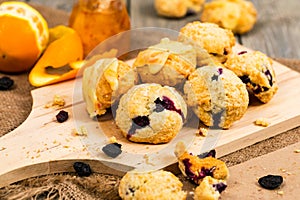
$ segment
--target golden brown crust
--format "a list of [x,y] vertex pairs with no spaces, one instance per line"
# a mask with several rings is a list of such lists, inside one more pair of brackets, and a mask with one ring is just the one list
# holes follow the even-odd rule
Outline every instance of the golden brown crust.
[[272,65],[272,60],[267,56],[261,52],[257,51],[252,52],[244,52],[237,54],[231,54],[224,66],[232,71],[239,77],[244,81],[247,86],[261,102],[266,103],[270,101],[276,93],[278,89],[277,81],[275,72]]
[[120,184],[118,189],[120,197],[125,200],[136,200],[140,199],[155,200],[185,200],[187,194],[182,189],[183,185],[180,181],[175,175],[170,172],[159,170],[160,171],[146,172],[130,172],[126,173],[121,180]]
[[[129,140],[135,142],[141,142],[157,144],[160,143],[166,143],[173,139],[178,134],[182,127],[187,114],[187,108],[184,100],[175,89],[167,86],[162,87],[160,84],[143,84],[135,86],[128,91],[121,99],[116,114],[116,123],[122,132],[123,135]],[[162,109],[162,107],[157,108],[157,101],[162,101],[166,98],[172,102],[177,111],[174,110]],[[141,120],[146,125],[137,125],[140,123],[135,120]]]
[[241,118],[245,113],[248,107],[249,97],[246,87],[240,79],[231,71],[221,66],[205,66],[198,69],[190,75],[184,86],[184,92],[187,104],[192,107],[194,112],[205,125],[210,126],[218,127],[226,129],[230,127],[233,123]]
[[178,39],[178,41],[185,43],[194,45],[196,50],[198,54],[198,59],[197,64],[199,65],[203,65],[201,62],[203,55],[199,55],[202,52],[197,51],[197,49],[201,49],[205,50],[209,54],[211,59],[219,63],[224,63],[226,60],[228,55],[232,52],[232,48],[235,44],[235,38],[231,30],[224,29],[215,24],[211,23],[202,23],[198,21],[194,21],[185,25],[185,26],[180,29],[180,33]]

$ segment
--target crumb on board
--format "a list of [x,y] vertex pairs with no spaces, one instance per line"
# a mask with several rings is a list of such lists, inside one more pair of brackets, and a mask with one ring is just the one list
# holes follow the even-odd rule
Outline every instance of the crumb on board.
[[266,127],[270,125],[270,123],[268,119],[264,118],[258,118],[257,120],[256,118],[255,125]]
[[72,136],[87,136],[88,135],[88,131],[85,126],[80,126],[78,130],[77,129],[73,129],[72,132]]
[[296,149],[295,151],[294,149],[294,153],[300,153],[300,149]]
[[113,136],[109,138],[108,142],[111,143],[118,143],[118,142],[115,136]]
[[65,101],[62,97],[58,95],[54,95],[52,102],[47,103],[45,106],[45,108],[56,107],[56,106],[59,107],[63,107],[65,105]]
[[198,129],[197,135],[204,137],[206,137],[208,132],[208,130],[209,129],[205,128],[202,127]]
[[280,190],[276,192],[278,193],[276,194],[282,195],[285,193],[281,190]]

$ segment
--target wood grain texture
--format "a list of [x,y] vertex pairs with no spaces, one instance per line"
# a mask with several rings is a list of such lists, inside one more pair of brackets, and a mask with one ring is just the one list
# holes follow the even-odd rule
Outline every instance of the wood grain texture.
[[[88,160],[93,163],[95,171],[101,173],[119,174],[133,167],[143,166],[157,168],[164,168],[177,162],[174,153],[174,144],[158,145],[148,145],[132,143],[126,140],[117,129],[113,120],[108,119],[101,122],[91,120],[85,110],[85,105],[81,95],[80,79],[32,90],[33,104],[32,111],[28,118],[20,127],[0,138],[0,187],[25,178],[40,175],[73,170],[71,166],[74,160]],[[245,116],[228,130],[219,131],[216,135],[210,135],[205,138],[196,136],[197,129],[183,129],[173,141],[184,141],[188,143],[189,151],[198,154],[203,150],[215,147],[220,157],[298,126],[300,118],[300,106],[298,102],[300,98],[300,91],[295,89],[300,85],[300,74],[276,62],[274,66],[279,85],[279,91],[268,104],[252,103]],[[117,159],[112,159],[104,155],[101,149],[108,141],[110,136],[116,136],[122,144],[123,153]],[[65,99],[66,105],[62,108],[45,108],[46,104],[52,101],[55,94]],[[55,119],[55,115],[62,109],[70,113],[70,117],[65,123],[58,123]],[[267,127],[255,126],[253,122],[260,117],[264,117],[270,120],[271,125]],[[82,125],[88,129],[88,136],[79,136],[73,134],[74,129],[78,130]],[[187,134],[194,134],[191,141],[187,141]],[[243,47],[237,45],[236,50],[241,51]],[[211,141],[210,137],[217,137]]]

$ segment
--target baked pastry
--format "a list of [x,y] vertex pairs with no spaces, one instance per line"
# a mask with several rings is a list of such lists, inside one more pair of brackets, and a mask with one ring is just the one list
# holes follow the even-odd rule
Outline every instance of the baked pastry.
[[198,185],[202,182],[205,177],[210,176],[215,179],[224,181],[228,179],[229,177],[229,171],[225,163],[222,161],[218,159],[211,156],[201,158],[197,156],[187,152],[185,145],[181,142],[180,142],[178,143],[177,143],[175,148],[175,152],[174,152],[178,160],[178,164],[179,168],[183,175]]
[[166,17],[175,18],[181,18],[187,15],[188,14],[192,14],[200,12],[202,9],[202,7],[205,2],[205,0],[155,0],[154,2],[154,6],[156,11],[158,15]]
[[[226,61],[228,55],[232,52],[232,48],[235,44],[235,39],[234,35],[232,31],[227,29],[224,29],[215,24],[211,23],[202,23],[199,21],[195,21],[187,24],[180,29],[180,32],[178,37],[178,41],[189,44],[191,44],[197,49],[205,50],[215,62],[222,63]],[[201,51],[197,51],[197,59],[198,57],[197,64],[200,65],[207,64],[206,55]]]
[[248,107],[249,99],[248,92],[244,83],[231,71],[221,66],[205,66],[199,68],[190,75],[184,86],[184,92],[186,100],[188,106],[191,106],[194,112],[205,125],[210,127],[227,129],[236,121],[242,118]]
[[241,0],[213,0],[212,2],[206,3],[202,12],[200,19],[203,22],[209,22],[218,24],[220,27],[232,30],[234,33],[243,34],[251,30],[256,22],[257,18],[257,12],[255,7],[251,1]]
[[197,186],[194,192],[194,200],[219,200],[220,197],[222,192],[226,189],[227,186],[226,181],[222,180],[218,180],[213,178],[209,176],[206,176],[202,181],[199,186]]
[[130,88],[136,84],[138,80],[138,77],[135,69],[126,63],[116,58],[105,58],[97,60],[93,65],[86,68],[83,73],[82,87],[83,97],[85,101],[87,110],[90,116],[93,117],[105,114],[107,109],[114,103],[119,96],[125,93]]
[[257,51],[249,52],[243,51],[237,54],[232,54],[228,59],[224,66],[232,71],[246,84],[248,89],[253,92],[254,96],[256,96],[261,102],[266,103],[270,101],[276,93],[278,89],[277,81],[276,80],[276,76],[272,64],[272,60],[268,56],[261,52]]
[[142,199],[147,200],[185,200],[187,195],[185,191],[182,190],[183,184],[175,175],[168,171],[158,170],[159,171],[145,172],[127,172],[122,178],[120,182],[118,190],[119,192],[119,196],[124,200],[138,200]]
[[116,123],[125,137],[129,140],[134,142],[151,143],[155,144],[162,143],[166,143],[173,139],[178,134],[182,127],[187,115],[187,107],[183,98],[174,88],[167,86],[163,86],[153,83],[151,84],[141,84],[133,87],[125,94],[121,98],[116,113]]
[[189,74],[195,70],[196,66],[196,52],[192,45],[186,44],[176,41],[169,40],[168,38],[163,38],[158,44],[151,46],[147,49],[143,51],[139,52],[133,66],[136,67],[140,78],[143,83],[157,83],[163,85],[174,86],[178,84],[183,82]]

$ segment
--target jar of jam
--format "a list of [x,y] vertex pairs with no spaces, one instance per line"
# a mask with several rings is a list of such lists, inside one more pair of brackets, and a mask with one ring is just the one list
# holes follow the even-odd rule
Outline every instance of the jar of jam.
[[106,39],[114,35],[119,33],[130,29],[130,18],[127,11],[126,6],[123,0],[79,0],[73,7],[69,20],[69,26],[76,30],[82,39],[84,52],[85,56],[89,54],[97,45]]

